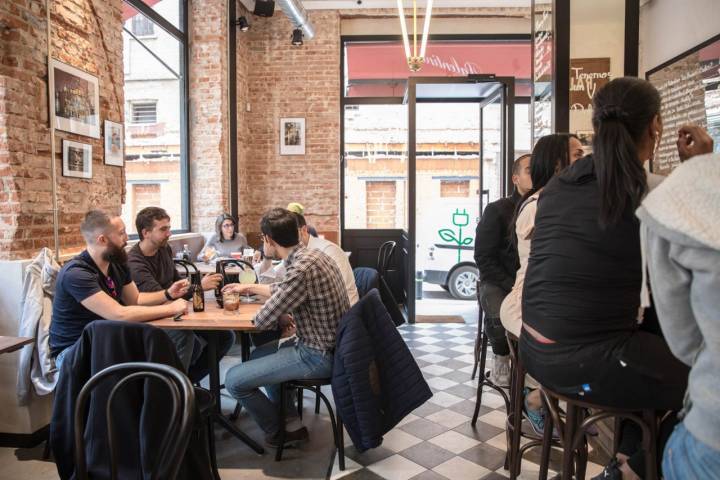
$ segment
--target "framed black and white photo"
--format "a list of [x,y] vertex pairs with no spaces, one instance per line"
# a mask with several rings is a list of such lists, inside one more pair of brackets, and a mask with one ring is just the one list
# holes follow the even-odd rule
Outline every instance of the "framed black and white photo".
[[84,144],[67,140],[63,140],[62,144],[63,160],[63,176],[79,178],[92,178],[92,146],[88,144]]
[[280,155],[305,155],[305,118],[280,118]]
[[123,125],[111,121],[105,120],[104,125],[104,162],[106,165],[119,166],[123,166],[124,162],[124,150],[123,129]]
[[97,77],[56,60],[51,60],[50,64],[53,72],[52,99],[54,103],[54,125],[56,129],[100,139],[99,88]]

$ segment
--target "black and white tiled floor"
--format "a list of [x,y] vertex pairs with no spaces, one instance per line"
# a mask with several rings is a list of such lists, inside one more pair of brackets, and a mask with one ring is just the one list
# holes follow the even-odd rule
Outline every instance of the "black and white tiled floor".
[[[478,425],[473,429],[470,424],[474,408],[477,382],[470,379],[474,361],[473,350],[477,324],[416,324],[402,326],[400,330],[434,394],[430,400],[417,409],[386,435],[381,447],[358,454],[346,435],[346,471],[339,471],[337,457],[329,473],[333,442],[329,419],[324,410],[318,415],[313,414],[314,396],[306,392],[304,422],[310,432],[310,441],[296,449],[287,449],[281,462],[274,462],[274,451],[259,456],[225,432],[219,430],[216,435],[221,477],[225,480],[276,478],[320,479],[325,478],[352,480],[495,480],[509,477],[503,468],[506,446],[504,401],[493,391],[484,392]],[[0,479],[56,479],[54,465],[39,460],[43,446],[33,449],[0,449]],[[538,454],[531,451],[523,461],[521,479],[537,478]],[[240,427],[255,439],[261,440],[263,436],[252,420],[243,412],[237,422]],[[590,478],[601,470],[600,465],[590,462],[586,478]],[[235,404],[229,399],[223,398],[223,409],[229,413]],[[230,357],[223,360],[223,370],[240,360]]]

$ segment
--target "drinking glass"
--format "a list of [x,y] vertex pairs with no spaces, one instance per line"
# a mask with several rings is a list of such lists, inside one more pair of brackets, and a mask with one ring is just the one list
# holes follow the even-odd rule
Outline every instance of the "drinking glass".
[[239,293],[231,291],[224,291],[222,295],[223,295],[223,304],[224,314],[230,315],[234,315],[238,314],[239,305],[240,301],[240,297]]
[[[243,270],[239,275],[239,279],[238,280],[240,284],[254,284],[256,281],[256,276],[254,271],[248,268]],[[247,295],[242,297],[241,300],[244,303],[252,303],[253,299],[250,293],[248,291]]]

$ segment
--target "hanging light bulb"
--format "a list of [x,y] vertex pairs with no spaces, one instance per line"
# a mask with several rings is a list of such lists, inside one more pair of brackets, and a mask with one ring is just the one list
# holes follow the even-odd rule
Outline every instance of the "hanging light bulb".
[[420,50],[418,53],[417,36],[417,0],[413,0],[413,47],[411,52],[409,41],[407,27],[404,14],[403,0],[397,0],[397,4],[405,54],[409,69],[414,72],[419,71],[424,63],[432,11],[433,0],[427,0]]

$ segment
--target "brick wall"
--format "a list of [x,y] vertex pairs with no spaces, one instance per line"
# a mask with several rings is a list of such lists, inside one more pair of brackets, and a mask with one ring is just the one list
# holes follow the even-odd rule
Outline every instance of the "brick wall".
[[445,180],[441,180],[440,185],[440,197],[468,197],[470,190],[470,180],[459,181]]
[[[5,0],[0,3],[0,186],[0,260],[31,257],[40,247],[53,246],[50,141],[48,122],[46,39],[47,32],[45,2],[37,0]],[[52,57],[99,77],[100,119],[123,122],[123,77],[121,23],[120,18],[121,0],[108,0],[101,2],[86,0],[51,1]],[[104,166],[102,140],[57,131],[56,142],[61,249],[70,251],[80,248],[82,241],[78,229],[83,213],[93,206],[119,212],[124,188],[124,177],[121,167]],[[93,150],[93,179],[62,178],[62,138],[90,144]]]
[[[329,232],[328,238],[336,237],[332,232],[339,231],[339,109],[340,15],[338,11],[310,11],[310,18],[317,31],[316,37],[299,47],[293,47],[290,42],[292,26],[282,12],[276,11],[276,15],[268,19],[253,17],[251,31],[240,35],[238,44],[247,43],[247,92],[238,92],[246,136],[245,149],[239,168],[240,186],[239,208],[242,231],[257,231],[259,219],[266,209],[295,201],[305,205],[307,221],[320,231]],[[304,117],[306,121],[306,154],[302,156],[280,156],[279,151],[279,123],[281,117]],[[246,102],[250,102],[251,112],[244,112]]]
[[368,181],[366,184],[366,208],[367,228],[373,229],[390,228],[395,228],[396,202],[396,181]]
[[190,27],[191,42],[189,55],[190,105],[189,118],[190,132],[190,188],[191,230],[203,232],[212,231],[216,216],[230,208],[227,201],[229,186],[228,182],[227,105],[227,69],[226,0],[201,0],[190,2]]

